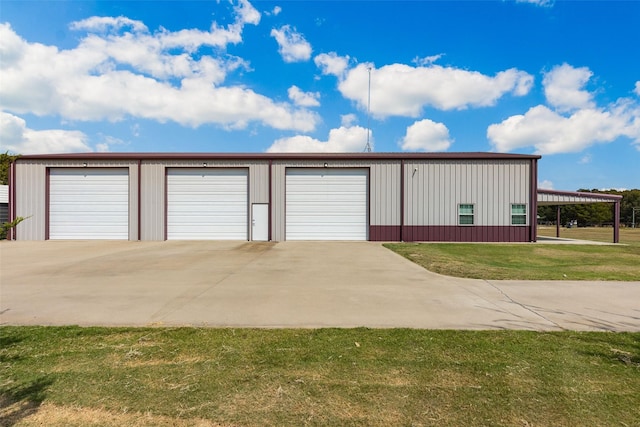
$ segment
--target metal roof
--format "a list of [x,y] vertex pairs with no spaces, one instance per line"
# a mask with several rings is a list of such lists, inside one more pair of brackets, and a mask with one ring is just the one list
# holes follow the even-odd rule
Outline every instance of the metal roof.
[[93,153],[71,153],[24,155],[18,158],[17,162],[34,159],[67,160],[166,160],[175,159],[182,160],[186,159],[199,160],[207,159],[214,160],[297,160],[301,159],[318,160],[408,160],[498,160],[533,159],[541,159],[540,155],[533,155],[502,153],[468,152],[422,153],[377,152],[373,153],[201,153],[189,153],[181,152],[177,153],[143,152],[133,153],[115,152]]
[[596,203],[614,203],[621,200],[623,196],[610,194],[579,192],[557,191],[558,190],[537,189],[537,201],[539,206],[575,204]]

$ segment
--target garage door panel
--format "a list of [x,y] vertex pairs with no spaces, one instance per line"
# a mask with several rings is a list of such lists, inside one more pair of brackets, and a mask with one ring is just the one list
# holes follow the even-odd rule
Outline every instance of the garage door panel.
[[129,191],[128,168],[84,168],[78,169],[56,168],[50,170],[49,185],[49,239],[129,239]]
[[367,193],[368,171],[364,169],[291,169],[287,171],[286,192],[286,240],[366,240],[368,227],[367,210],[368,197]]
[[168,207],[167,214],[167,239],[196,240],[246,240],[248,233],[248,171],[244,169],[195,169],[191,168],[181,169],[168,169],[167,180]]

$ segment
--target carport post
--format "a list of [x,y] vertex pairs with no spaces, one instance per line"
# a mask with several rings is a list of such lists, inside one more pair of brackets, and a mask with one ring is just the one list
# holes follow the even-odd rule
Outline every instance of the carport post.
[[560,236],[560,231],[561,211],[561,206],[557,204],[556,209],[557,207],[556,212],[556,238],[559,238]]
[[613,243],[619,243],[619,236],[620,214],[620,203],[621,202],[617,201],[614,204],[614,226]]

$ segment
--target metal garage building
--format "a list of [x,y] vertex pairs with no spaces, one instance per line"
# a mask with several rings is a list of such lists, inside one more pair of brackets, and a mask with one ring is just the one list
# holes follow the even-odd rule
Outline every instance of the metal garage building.
[[10,171],[10,217],[31,217],[19,225],[12,237],[19,240],[80,239],[176,240],[198,239],[211,240],[326,240],[519,242],[536,241],[537,163],[540,156],[491,153],[409,153],[289,154],[89,153],[85,154],[29,155],[18,158]]

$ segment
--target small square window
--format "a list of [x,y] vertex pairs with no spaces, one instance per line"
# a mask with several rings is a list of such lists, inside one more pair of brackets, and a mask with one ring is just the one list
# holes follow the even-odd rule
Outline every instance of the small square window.
[[526,204],[511,204],[511,225],[527,225],[527,213]]
[[474,225],[474,204],[460,204],[458,207],[459,221],[459,225]]

